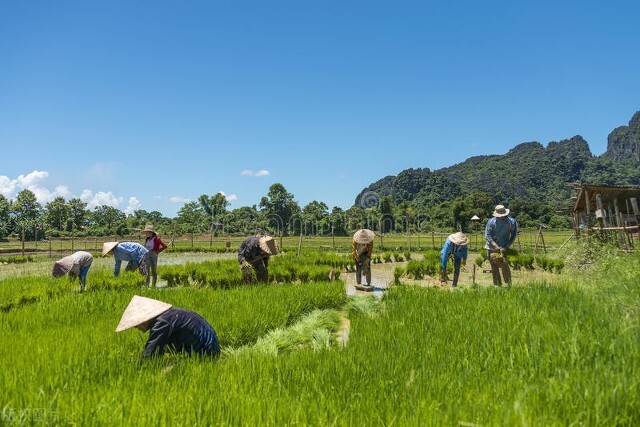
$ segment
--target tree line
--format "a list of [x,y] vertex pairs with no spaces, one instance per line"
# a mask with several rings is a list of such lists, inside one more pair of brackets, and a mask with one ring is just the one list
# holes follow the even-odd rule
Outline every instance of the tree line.
[[[151,223],[163,234],[206,233],[247,235],[264,232],[276,235],[345,236],[360,228],[369,228],[382,233],[413,233],[437,230],[450,231],[476,229],[481,226],[470,219],[475,215],[485,222],[500,200],[486,193],[478,192],[446,202],[419,205],[405,201],[395,205],[392,195],[368,194],[367,198],[345,210],[339,207],[328,208],[326,203],[315,200],[302,207],[282,184],[274,183],[257,205],[228,210],[229,202],[224,194],[202,195],[196,200],[185,203],[174,218],[165,217],[157,211],[136,210],[130,215],[112,206],[102,205],[89,210],[86,203],[77,198],[65,199],[59,196],[42,206],[32,191],[24,188],[12,201],[0,194],[0,239],[11,237],[29,241],[68,236],[103,236],[132,234]],[[553,228],[567,228],[571,225],[569,216],[556,212],[546,205],[527,199],[515,198],[509,206],[523,228],[543,223]]]

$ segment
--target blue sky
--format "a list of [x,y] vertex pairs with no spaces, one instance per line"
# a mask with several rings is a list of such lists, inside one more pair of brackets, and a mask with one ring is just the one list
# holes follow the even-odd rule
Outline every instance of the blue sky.
[[474,155],[503,154],[521,142],[551,142],[582,134],[595,156],[605,152],[608,132],[626,123],[640,107],[640,34],[637,21],[640,5],[637,1],[311,1],[0,1],[0,193],[11,199],[24,187],[33,190],[43,204],[57,195],[83,198],[89,205],[108,204],[130,213],[133,209],[157,210],[171,217],[189,200],[223,191],[231,201],[230,208],[258,204],[272,183],[281,182],[303,207],[313,199],[346,209],[353,204],[356,194],[373,181],[411,167],[437,169],[458,163]]

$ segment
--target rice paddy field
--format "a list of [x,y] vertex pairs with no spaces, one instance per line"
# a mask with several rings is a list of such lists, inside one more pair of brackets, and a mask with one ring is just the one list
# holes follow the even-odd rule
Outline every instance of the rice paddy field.
[[[0,265],[0,326],[3,334],[0,350],[0,425],[297,425],[494,426],[639,425],[640,419],[640,256],[592,245],[569,243],[549,256],[564,260],[562,272],[544,272],[538,267],[515,271],[512,287],[494,287],[480,269],[476,280],[471,279],[469,262],[458,289],[440,285],[430,276],[420,280],[404,275],[409,260],[374,263],[373,277],[384,277],[384,292],[350,292],[354,274],[345,248],[334,250],[331,238],[308,244],[297,257],[297,240],[285,242],[285,254],[273,258],[270,265],[271,284],[243,286],[233,253],[179,251],[160,254],[160,288],[146,288],[143,277],[131,272],[112,278],[113,259],[97,257],[89,273],[87,291],[80,293],[76,281],[49,277],[53,259],[43,255]],[[135,329],[115,334],[115,328],[132,295],[154,298],[198,312],[216,328],[223,352],[219,358],[211,359],[172,354],[149,360],[139,358],[148,335]],[[427,256],[401,248],[415,261]]]

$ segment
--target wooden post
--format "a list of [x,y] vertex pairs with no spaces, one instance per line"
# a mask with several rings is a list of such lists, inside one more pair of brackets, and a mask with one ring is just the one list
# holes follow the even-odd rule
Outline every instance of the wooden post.
[[22,251],[21,251],[23,258],[25,254],[25,238],[24,223],[22,223],[21,230],[21,235],[22,245],[21,243]]
[[602,228],[607,226],[607,225],[605,217],[606,216],[606,212],[604,208],[601,195],[599,194],[600,193],[596,194],[596,206],[597,208],[596,213],[596,217],[599,223],[601,229]]
[[299,240],[299,241],[297,253],[296,257],[299,257],[300,255],[302,243],[303,237],[303,233],[302,228],[300,233]]
[[475,285],[476,283],[476,266],[475,261],[473,265],[473,269],[472,284]]
[[333,249],[335,249],[335,237],[334,230],[334,226],[332,223],[331,228],[332,241]]
[[585,233],[587,236],[589,235],[590,227],[591,212],[590,207],[590,199],[588,190],[585,187],[585,200],[586,212],[585,229]]
[[49,239],[49,256],[51,259],[52,255],[52,246],[51,239]]

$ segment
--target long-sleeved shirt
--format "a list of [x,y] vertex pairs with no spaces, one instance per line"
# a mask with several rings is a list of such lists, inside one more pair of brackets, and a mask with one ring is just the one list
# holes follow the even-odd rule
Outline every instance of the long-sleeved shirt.
[[513,217],[508,216],[501,220],[496,217],[490,218],[486,224],[485,235],[486,242],[485,249],[495,251],[493,244],[495,242],[499,247],[508,248],[515,240],[518,230],[517,222]]
[[352,244],[352,256],[355,261],[360,262],[367,258],[371,258],[373,247],[373,242],[367,243],[358,243],[354,241]]
[[245,261],[252,263],[256,262],[260,260],[264,260],[265,268],[268,264],[269,254],[262,250],[259,245],[259,237],[250,237],[244,241],[241,245],[238,250],[238,260],[241,264]]
[[148,238],[145,243],[145,247],[150,251],[152,251],[158,254],[163,251],[167,248],[167,245],[157,236],[153,236],[155,237]]
[[452,253],[455,258],[460,258],[466,260],[468,255],[468,250],[467,245],[457,245],[452,242],[448,237],[441,251],[441,268],[446,269],[447,260]]
[[73,268],[69,271],[79,277],[82,268],[92,265],[93,257],[90,253],[83,251],[78,251],[69,256],[74,260]]
[[206,320],[198,314],[189,310],[177,308],[171,308],[158,316],[150,327],[150,334],[144,350],[142,356],[147,357],[155,355],[160,355],[168,351],[192,353],[202,355],[217,356],[220,352],[220,347],[216,332]]
[[145,256],[148,252],[148,249],[136,242],[121,242],[113,249],[114,259],[115,257],[114,275],[118,277],[122,261],[135,262],[136,264],[140,264]]

